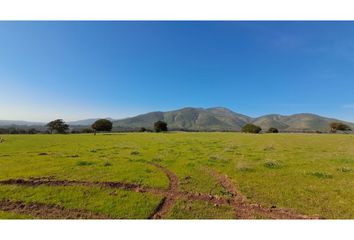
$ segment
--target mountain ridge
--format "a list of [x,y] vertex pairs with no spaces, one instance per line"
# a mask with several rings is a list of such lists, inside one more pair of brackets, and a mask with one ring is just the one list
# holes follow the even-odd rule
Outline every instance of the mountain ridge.
[[[311,113],[298,113],[290,115],[273,114],[269,114],[257,117],[251,117],[233,111],[224,107],[199,108],[189,107],[168,111],[158,111],[150,112],[131,117],[115,120],[111,118],[105,118],[113,121],[113,130],[137,130],[143,127],[152,130],[154,122],[161,120],[167,122],[169,129],[174,130],[197,131],[240,131],[241,127],[248,123],[252,123],[261,127],[265,131],[272,127],[278,128],[281,131],[287,132],[310,131],[319,131],[324,132],[329,131],[329,124],[332,122],[342,122],[354,129],[354,123],[333,118],[326,117]],[[4,120],[0,120],[0,127],[13,126],[40,126],[44,127],[46,123],[42,122],[33,122]],[[71,121],[67,122],[72,128],[86,126],[90,125],[99,118],[91,118],[75,121]]]
[[324,132],[329,131],[329,124],[332,122],[342,122],[354,129],[354,123],[332,118],[325,117],[311,113],[298,113],[290,115],[273,114],[269,114],[253,118],[233,111],[224,107],[202,108],[197,108],[187,107],[181,109],[163,112],[160,111],[137,115],[138,116],[113,121],[114,128],[118,129],[122,129],[126,128],[135,130],[142,127],[152,129],[153,123],[159,120],[167,122],[169,129],[174,130],[201,131],[240,131],[241,127],[249,122],[259,126],[265,131],[271,127],[275,127],[282,131],[296,132],[300,131],[319,131]]

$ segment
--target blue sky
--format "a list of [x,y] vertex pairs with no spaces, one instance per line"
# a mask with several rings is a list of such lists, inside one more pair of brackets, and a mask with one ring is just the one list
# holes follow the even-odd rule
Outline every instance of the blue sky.
[[207,107],[222,106],[253,117],[271,113],[289,114],[309,112],[354,122],[354,22],[0,22],[0,87],[1,91],[0,112],[0,119],[46,121],[57,118],[63,118],[68,121],[94,117],[106,117],[121,118],[151,111],[167,111],[189,106],[196,107]]

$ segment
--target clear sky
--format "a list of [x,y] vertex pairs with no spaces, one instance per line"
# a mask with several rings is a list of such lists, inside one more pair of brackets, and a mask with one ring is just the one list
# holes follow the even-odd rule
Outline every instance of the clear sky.
[[222,106],[253,117],[271,113],[288,114],[309,112],[354,122],[354,22],[0,22],[0,119],[44,121],[60,118],[68,121],[87,118],[104,117],[121,118],[151,111],[160,111],[172,110],[184,107],[209,107]]

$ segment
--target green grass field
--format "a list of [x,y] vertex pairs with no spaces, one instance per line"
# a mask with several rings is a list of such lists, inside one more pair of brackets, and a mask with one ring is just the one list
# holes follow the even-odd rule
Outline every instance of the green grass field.
[[[66,209],[82,210],[111,218],[146,219],[152,216],[164,201],[164,192],[168,191],[170,179],[165,172],[151,163],[155,163],[175,174],[178,178],[179,192],[205,196],[219,196],[226,199],[230,199],[230,193],[209,171],[215,171],[228,176],[250,203],[259,204],[268,208],[286,209],[309,216],[316,215],[322,218],[337,219],[354,219],[354,135],[300,134],[262,134],[258,135],[234,133],[171,133],[133,133],[86,135],[1,135],[6,141],[0,144],[0,182],[12,179],[50,179],[67,181],[86,182],[81,185],[52,185],[0,184],[0,201],[20,202],[24,204],[36,203],[59,206]],[[225,219],[236,218],[233,207],[226,204],[176,197],[162,217],[176,219]],[[8,219],[19,218],[37,218],[42,215],[31,215],[31,209],[26,212],[20,212],[21,206],[0,209],[0,218]],[[149,191],[103,187],[98,185],[90,186],[94,182],[118,182],[136,184]],[[252,218],[260,218],[255,214]]]

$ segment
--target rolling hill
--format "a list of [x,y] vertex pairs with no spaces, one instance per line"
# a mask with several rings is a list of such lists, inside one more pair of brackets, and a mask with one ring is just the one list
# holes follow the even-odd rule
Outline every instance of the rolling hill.
[[[207,108],[196,108],[188,107],[177,110],[164,112],[159,111],[143,114],[133,117],[118,120],[108,119],[113,122],[113,130],[124,131],[135,131],[143,127],[148,129],[152,129],[155,122],[161,120],[167,122],[169,130],[200,131],[240,131],[243,125],[248,123],[252,123],[261,127],[265,131],[271,127],[277,128],[281,131],[286,132],[318,131],[325,132],[329,131],[329,124],[332,122],[342,122],[354,129],[354,123],[345,122],[337,119],[329,118],[309,113],[304,113],[285,116],[285,115],[274,114],[266,115],[260,117],[254,118],[234,112],[226,108],[221,107]],[[35,128],[41,130],[46,129],[45,123],[20,121],[0,120],[0,128],[12,127],[28,129],[29,128]],[[81,129],[89,126],[99,118],[94,118],[68,122],[72,129]]]
[[165,112],[152,112],[134,117],[114,121],[113,123],[114,128],[119,130],[126,129],[136,129],[144,127],[152,130],[154,122],[161,120],[167,122],[169,129],[174,130],[207,131],[239,131],[244,124],[251,123],[255,124],[266,130],[271,127],[275,127],[282,131],[290,131],[294,132],[307,131],[318,131],[325,132],[329,130],[329,124],[334,121],[338,122],[342,122],[347,124],[354,129],[354,123],[350,123],[336,119],[328,118],[309,113],[297,114],[287,116],[274,114],[262,116],[257,118],[252,118],[232,111],[226,108],[219,107],[213,108],[192,108],[188,107],[188,108]]

